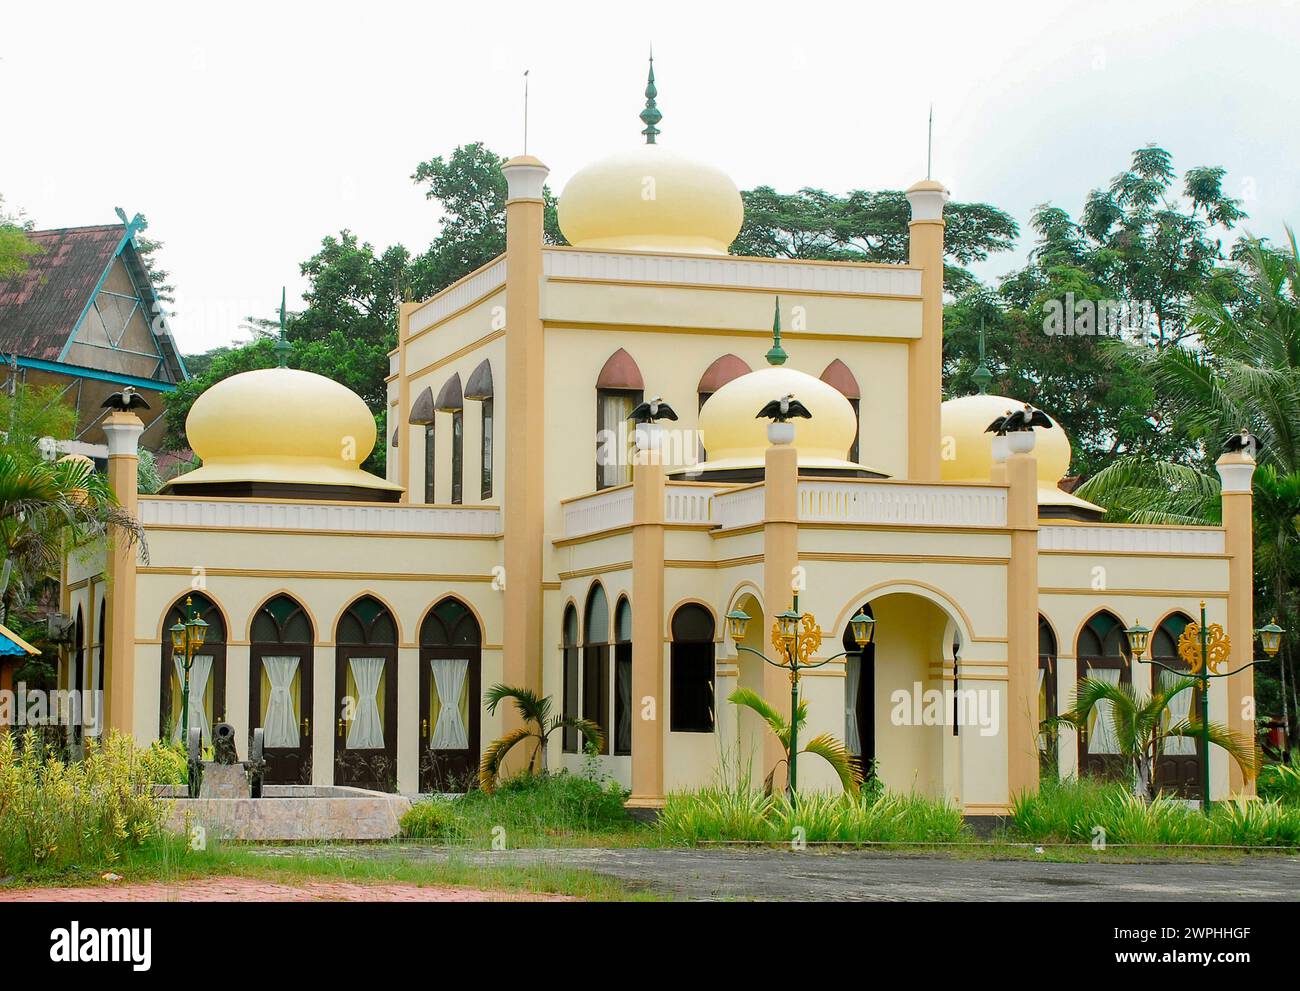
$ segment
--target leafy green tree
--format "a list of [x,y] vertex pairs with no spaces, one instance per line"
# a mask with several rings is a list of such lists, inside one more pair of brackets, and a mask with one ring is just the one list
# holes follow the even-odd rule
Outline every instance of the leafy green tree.
[[[779,193],[766,185],[742,192],[746,215],[741,231],[729,250],[735,255],[904,264],[908,260],[910,208],[903,191],[853,191],[844,196],[809,187],[790,194]],[[1008,214],[985,203],[949,203],[945,210],[945,287],[952,293],[974,288],[977,280],[965,267],[992,254],[1012,249],[1019,227]]]
[[16,214],[5,213],[3,196],[0,194],[0,282],[22,274],[28,269],[30,256],[40,253],[41,248],[26,235],[35,225],[20,211]]

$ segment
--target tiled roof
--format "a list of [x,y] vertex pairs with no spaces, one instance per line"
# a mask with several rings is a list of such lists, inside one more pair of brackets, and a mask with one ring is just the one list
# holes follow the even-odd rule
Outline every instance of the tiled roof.
[[58,359],[69,336],[90,299],[125,233],[125,225],[117,224],[31,232],[28,236],[42,249],[41,253],[30,256],[28,271],[0,284],[0,350],[7,354],[50,360]]

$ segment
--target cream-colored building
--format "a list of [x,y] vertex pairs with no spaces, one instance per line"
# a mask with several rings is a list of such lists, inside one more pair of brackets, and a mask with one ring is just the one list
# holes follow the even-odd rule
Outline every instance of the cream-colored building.
[[[1061,429],[1037,430],[1035,450],[995,457],[985,425],[1014,401],[986,395],[942,401],[944,186],[928,179],[911,187],[910,261],[900,266],[728,256],[743,217],[741,198],[729,177],[650,141],[574,174],[559,200],[567,247],[542,243],[544,164],[528,156],[509,160],[506,253],[429,299],[403,305],[389,381],[388,479],[358,471],[376,440],[372,416],[347,389],[305,372],[271,368],[222,381],[194,404],[187,431],[205,465],[156,496],[133,495],[136,425],[123,413],[107,423],[112,477],[147,529],[148,560],[122,550],[107,564],[68,562],[65,609],[81,623],[64,678],[105,679],[110,723],[148,741],[177,729],[180,689],[167,634],[189,596],[211,627],[191,688],[199,721],[263,729],[280,780],[365,783],[412,792],[464,787],[485,744],[511,726],[511,713],[485,711],[481,692],[498,681],[531,688],[606,728],[603,769],[629,786],[637,806],[750,769],[757,780],[777,757],[765,728],[726,700],[737,687],[751,687],[788,709],[788,678],[726,638],[724,616],[737,608],[752,616],[746,645],[762,649],[794,586],[826,634],[818,658],[843,651],[849,618],[863,608],[876,619],[875,645],[805,675],[810,734],[834,732],[893,789],[947,796],[971,814],[995,814],[1040,779],[1040,718],[1069,708],[1080,673],[1151,687],[1154,668],[1125,662],[1122,628],[1140,620],[1154,628],[1153,651],[1165,655],[1201,600],[1240,645],[1251,642],[1250,462],[1224,463],[1224,527],[1121,526],[1098,522],[1101,510],[1059,490],[1071,452]],[[1060,775],[1105,768],[1111,743],[1104,719],[1081,740],[1064,732],[1054,753]],[[679,416],[658,435],[659,457],[636,453],[628,417],[635,403],[661,396]],[[788,446],[769,444],[760,406],[791,393],[811,411]],[[1215,683],[1211,713],[1246,733],[1250,673]],[[1221,752],[1211,754],[1213,794],[1249,789]],[[1165,783],[1197,781],[1195,752],[1165,759]],[[554,734],[550,766],[581,766],[576,740]],[[801,788],[838,788],[827,768],[802,763]],[[774,307],[783,331],[774,347]]]

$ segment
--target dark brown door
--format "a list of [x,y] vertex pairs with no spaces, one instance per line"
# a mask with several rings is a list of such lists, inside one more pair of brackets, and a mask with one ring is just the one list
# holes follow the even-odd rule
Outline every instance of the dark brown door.
[[[1155,766],[1153,777],[1157,789],[1178,798],[1199,800],[1201,788],[1199,741],[1188,738],[1168,738],[1163,741],[1163,751]],[[1190,673],[1190,669],[1177,653],[1177,641],[1190,620],[1187,616],[1175,615],[1166,619],[1151,637],[1151,658],[1169,667]],[[1185,689],[1171,700],[1169,720],[1173,723],[1199,716],[1199,689]],[[1180,676],[1152,665],[1152,691],[1169,688]]]
[[[1076,648],[1078,679],[1106,680],[1113,684],[1131,684],[1131,669],[1128,643],[1120,620],[1107,611],[1093,616],[1081,631]],[[1079,734],[1078,751],[1079,774],[1122,781],[1130,774],[1130,767],[1119,754],[1110,704],[1103,703],[1094,708],[1089,718],[1087,728]]]
[[253,644],[250,650],[250,725],[263,729],[264,782],[270,784],[310,784],[312,768],[312,704],[313,668],[311,647],[302,645]]
[[419,784],[421,792],[464,792],[476,786],[480,755],[481,711],[481,631],[471,611],[457,599],[447,598],[438,602],[426,617],[420,632],[420,743]]
[[335,784],[388,791],[397,790],[397,628],[393,617],[382,603],[368,594],[353,602],[340,619],[336,632],[336,697],[334,734]]

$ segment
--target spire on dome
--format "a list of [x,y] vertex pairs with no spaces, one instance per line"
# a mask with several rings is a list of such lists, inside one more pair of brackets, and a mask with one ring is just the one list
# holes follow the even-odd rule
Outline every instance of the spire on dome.
[[274,347],[277,354],[278,364],[281,368],[287,367],[287,360],[292,347],[286,338],[286,290],[282,286],[282,300],[279,315],[279,338]]
[[784,364],[788,356],[781,344],[780,310],[779,303],[779,296],[777,296],[775,302],[773,330],[773,345],[766,354],[766,359],[770,365],[779,366]]
[[983,317],[981,319],[979,337],[979,363],[976,369],[971,375],[977,387],[979,394],[983,395],[988,393],[989,386],[993,378],[993,374],[986,363],[985,356],[985,330]]
[[641,133],[646,136],[646,144],[656,144],[655,138],[660,132],[656,125],[662,120],[662,114],[657,107],[656,103],[657,91],[653,68],[653,51],[651,46],[649,61],[648,83],[645,90],[646,104],[645,108],[639,115],[642,121],[646,126]]

